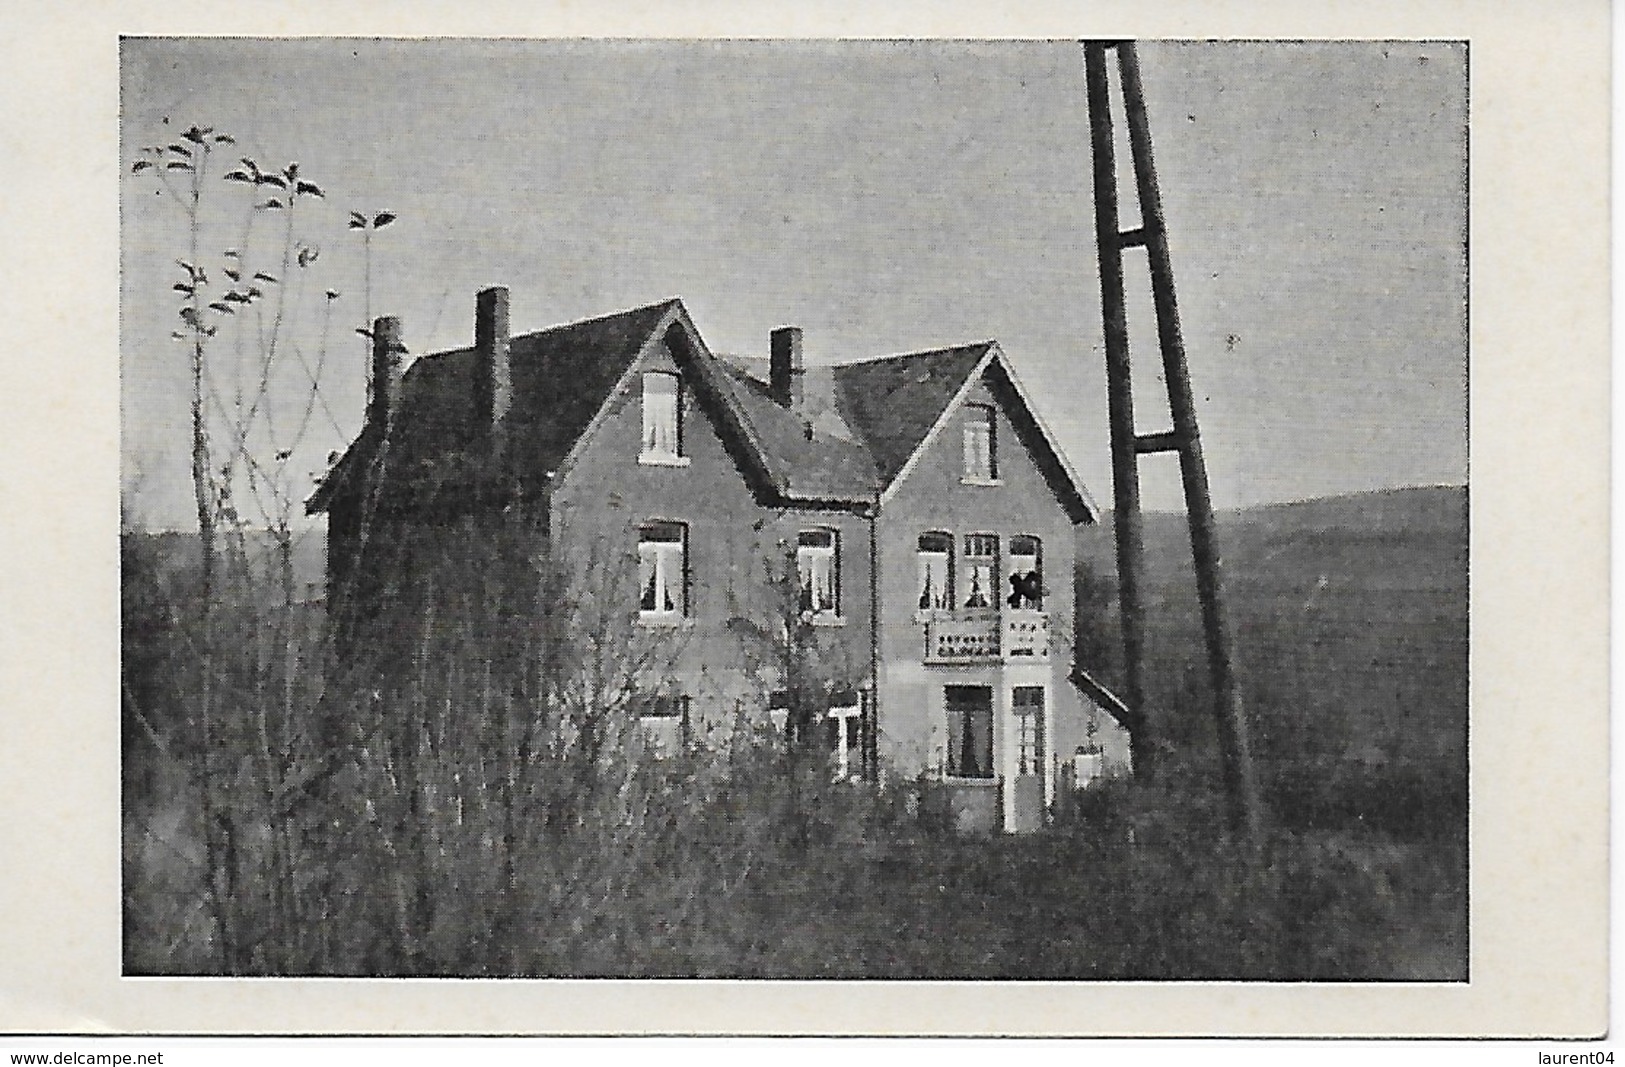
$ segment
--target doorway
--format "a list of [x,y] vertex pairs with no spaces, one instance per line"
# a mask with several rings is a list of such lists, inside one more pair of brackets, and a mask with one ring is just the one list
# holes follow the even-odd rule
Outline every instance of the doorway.
[[1015,719],[1016,741],[1010,776],[1012,792],[1012,831],[1022,833],[1035,832],[1044,825],[1046,805],[1045,771],[1047,764],[1047,730],[1044,686],[1016,686],[1012,692],[1012,713]]

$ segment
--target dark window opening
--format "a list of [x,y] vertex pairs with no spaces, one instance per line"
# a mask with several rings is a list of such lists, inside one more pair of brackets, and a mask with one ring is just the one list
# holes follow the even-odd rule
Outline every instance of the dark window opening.
[[945,699],[947,715],[947,774],[954,777],[973,778],[993,778],[993,710],[992,689],[988,686],[946,686]]

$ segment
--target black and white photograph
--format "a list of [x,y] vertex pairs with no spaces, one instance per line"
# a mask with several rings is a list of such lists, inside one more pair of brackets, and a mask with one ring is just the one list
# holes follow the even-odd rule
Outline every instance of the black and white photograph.
[[121,49],[124,968],[128,974],[609,977],[1386,980],[1464,982],[1470,973],[1467,831],[1467,47],[1464,41],[566,42],[126,38]]
[[5,402],[18,441],[3,661],[6,806],[0,853],[11,856],[0,1007],[41,1032],[294,1036],[1601,1037],[1607,1024],[1607,463],[1604,49],[1583,44],[1599,4],[1550,19],[1570,61],[1520,47],[1519,24],[1437,5],[1415,17],[1198,20],[985,16],[615,19],[580,11],[436,21],[419,13],[47,18],[7,132],[27,157],[11,214],[39,214],[11,269],[23,319]]

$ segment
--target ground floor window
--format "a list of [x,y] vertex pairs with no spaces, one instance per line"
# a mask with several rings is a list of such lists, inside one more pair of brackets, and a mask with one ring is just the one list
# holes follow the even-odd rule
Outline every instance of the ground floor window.
[[947,774],[954,777],[977,778],[994,778],[992,739],[993,735],[993,709],[992,688],[988,686],[956,686],[945,686],[945,698],[947,725]]
[[861,761],[861,705],[854,694],[832,705],[827,712],[828,740],[833,762],[832,775],[837,780],[844,780],[851,775],[854,763]]
[[689,741],[690,727],[689,700],[688,696],[660,695],[650,694],[634,697],[633,710],[644,753],[656,759],[670,758],[685,750]]

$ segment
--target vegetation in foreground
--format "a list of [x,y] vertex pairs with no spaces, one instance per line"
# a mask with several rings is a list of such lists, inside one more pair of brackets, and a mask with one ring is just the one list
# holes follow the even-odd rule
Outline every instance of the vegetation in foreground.
[[[241,746],[239,757],[210,762],[229,873],[211,865],[201,822],[200,761],[189,723],[197,674],[186,665],[184,580],[140,558],[147,539],[126,540],[126,971],[133,974],[570,975],[877,978],[1464,979],[1466,837],[1453,817],[1455,777],[1426,783],[1426,744],[1391,766],[1347,757],[1347,728],[1284,731],[1281,706],[1255,696],[1251,706],[1276,813],[1262,866],[1253,872],[1224,828],[1211,762],[1203,757],[1195,724],[1164,757],[1156,784],[1118,782],[1062,807],[1051,830],[1031,838],[957,839],[919,816],[918,784],[891,782],[884,791],[828,782],[826,769],[747,716],[680,759],[655,762],[637,754],[624,703],[590,704],[566,677],[531,692],[490,681],[512,667],[476,651],[505,645],[476,637],[492,621],[477,604],[441,605],[433,623],[413,631],[414,663],[444,663],[380,692],[326,671],[321,626],[270,630],[298,637],[291,655],[220,656],[245,674],[214,689],[221,721],[256,724],[264,695],[292,710],[289,766],[276,772],[281,794],[303,798],[290,808],[262,787],[256,732],[217,728],[218,744]],[[333,716],[370,726],[333,742],[340,761],[318,759]],[[1194,685],[1181,710],[1197,725],[1206,709]],[[290,694],[277,671],[295,663],[300,685]],[[255,642],[221,642],[246,654]],[[605,678],[625,665],[597,664]]]

